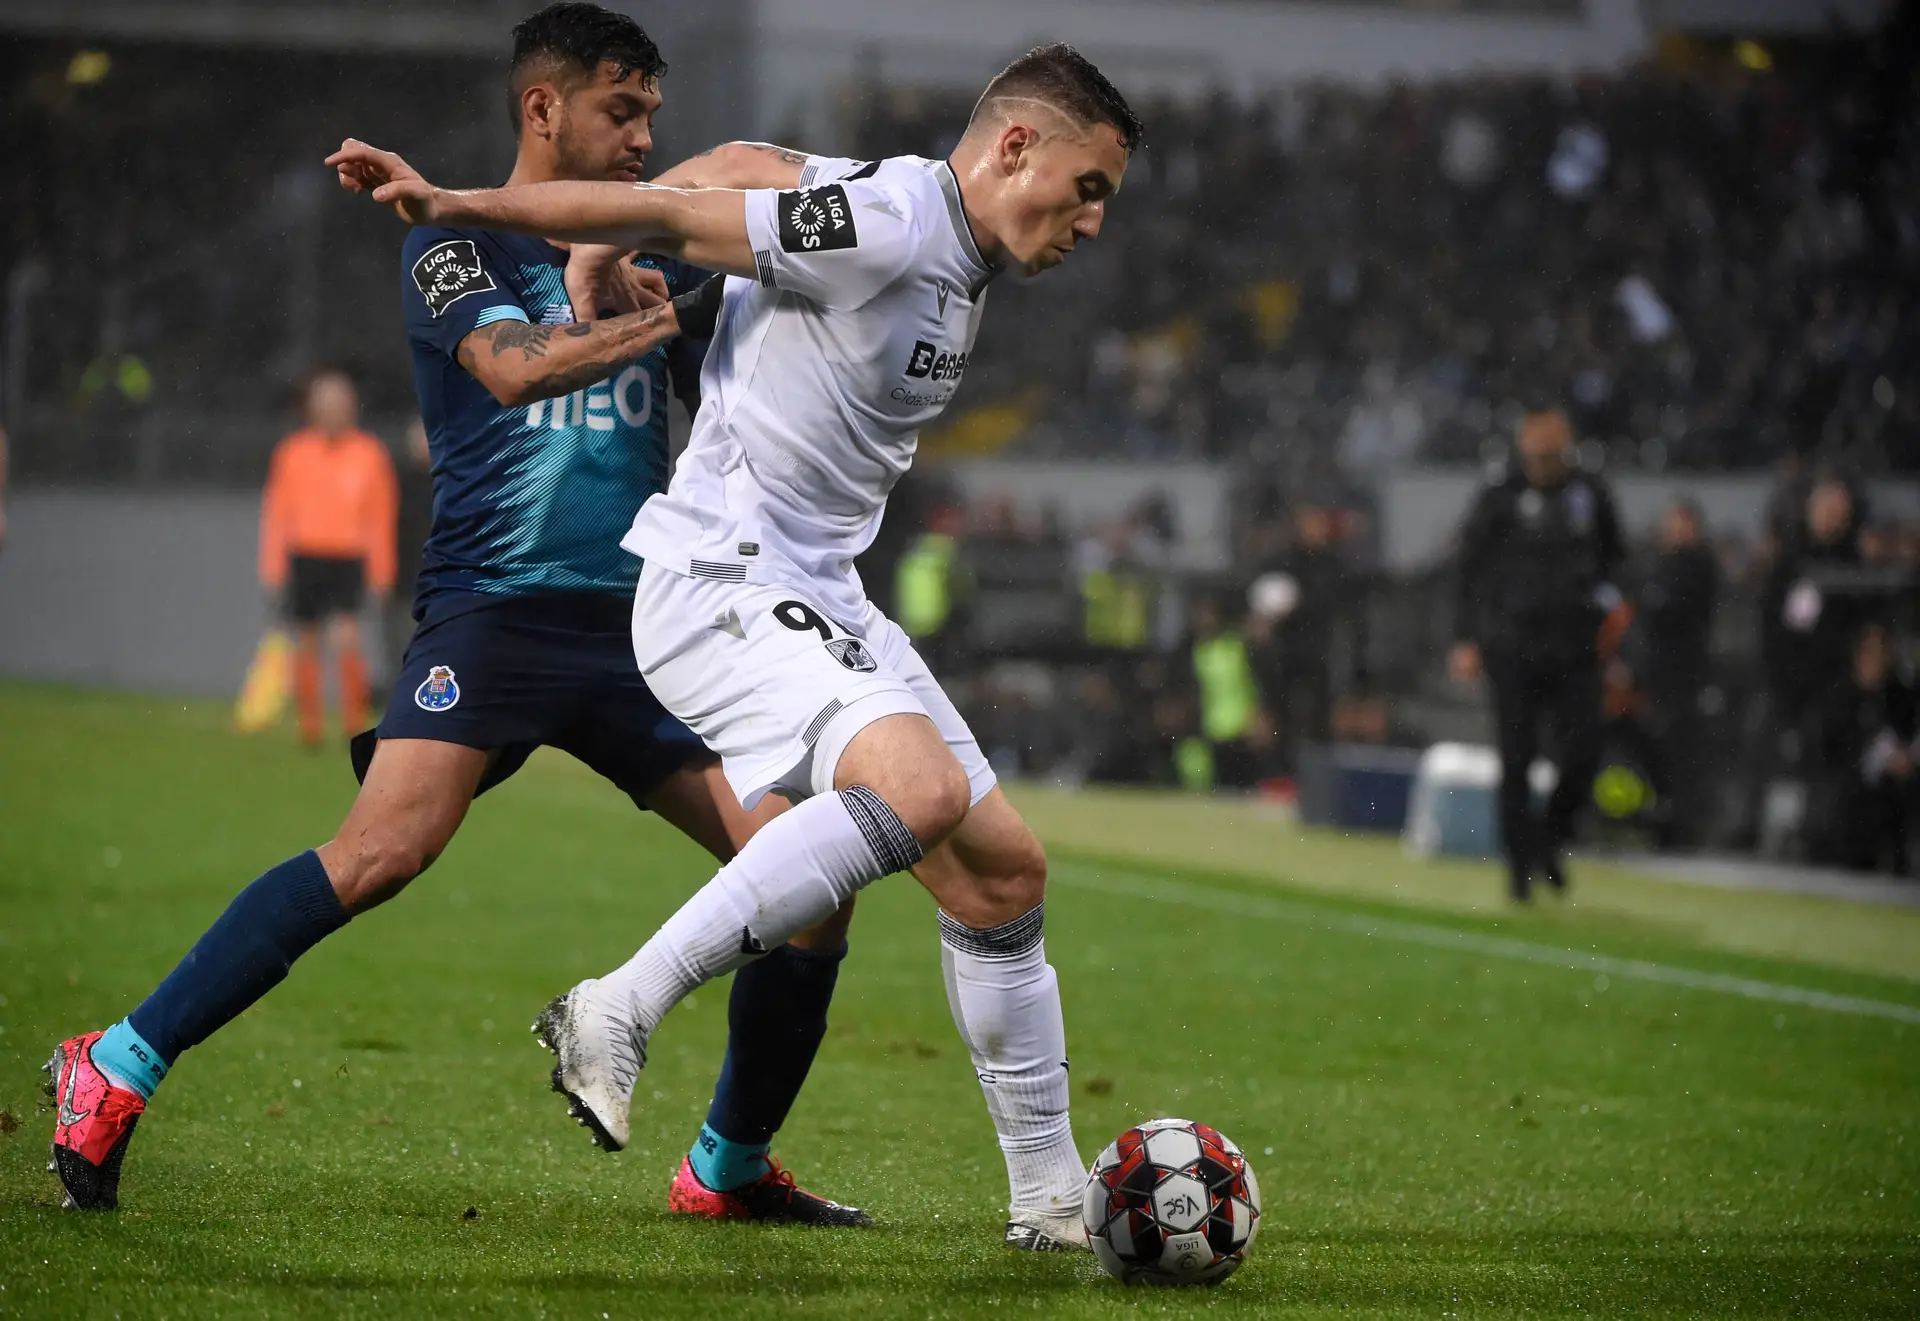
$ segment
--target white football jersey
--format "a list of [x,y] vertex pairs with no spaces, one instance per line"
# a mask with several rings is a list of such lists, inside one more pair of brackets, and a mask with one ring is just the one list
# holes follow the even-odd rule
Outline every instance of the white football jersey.
[[805,583],[815,605],[847,625],[862,619],[866,606],[853,560],[874,541],[889,491],[912,464],[919,430],[939,416],[958,388],[971,354],[991,271],[966,222],[955,177],[946,162],[900,156],[877,162],[810,157],[797,191],[748,191],[745,215],[759,279],[729,278],[723,310],[701,376],[702,399],[690,442],[666,491],[647,500],[621,544],[631,552],[677,573],[731,581]]

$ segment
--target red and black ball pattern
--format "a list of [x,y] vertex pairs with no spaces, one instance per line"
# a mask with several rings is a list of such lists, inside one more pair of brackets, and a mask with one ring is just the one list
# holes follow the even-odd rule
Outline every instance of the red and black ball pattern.
[[1083,1197],[1082,1216],[1096,1255],[1108,1272],[1127,1283],[1191,1284],[1219,1282],[1240,1265],[1257,1234],[1260,1214],[1259,1186],[1239,1147],[1211,1126],[1170,1118],[1153,1120],[1125,1132],[1096,1159]]

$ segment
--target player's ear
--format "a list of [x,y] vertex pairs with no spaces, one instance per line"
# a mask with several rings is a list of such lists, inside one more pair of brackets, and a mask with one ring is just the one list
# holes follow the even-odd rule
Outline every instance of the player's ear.
[[1027,162],[1027,158],[1038,142],[1038,135],[1031,127],[1018,123],[1011,123],[1003,130],[998,142],[997,162],[1005,173],[1011,175],[1019,172]]
[[535,82],[524,89],[521,94],[522,130],[543,138],[552,138],[558,129],[561,110],[561,98],[557,90],[549,83]]

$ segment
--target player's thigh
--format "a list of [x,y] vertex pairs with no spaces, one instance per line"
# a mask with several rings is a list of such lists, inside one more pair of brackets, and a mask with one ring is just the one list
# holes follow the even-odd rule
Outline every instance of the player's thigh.
[[879,796],[919,842],[922,849],[930,849],[963,824],[971,801],[967,777],[931,719],[924,713],[905,712],[886,715],[856,728],[834,762],[833,787],[839,791],[861,786]]
[[783,798],[767,793],[752,811],[740,805],[716,758],[710,756],[681,766],[640,799],[644,806],[704,848],[722,863],[728,862],[757,830],[789,806]]
[[390,898],[435,860],[459,828],[487,766],[488,754],[484,750],[431,740],[402,738],[380,740],[362,785],[339,831],[317,851],[339,898],[349,912],[360,912]]
[[658,701],[721,757],[726,777],[742,803],[757,806],[761,795],[774,787],[791,796],[806,797],[835,788],[839,763],[849,744],[869,726],[896,715],[911,715],[930,728],[924,709],[903,680],[873,657],[864,643],[805,599],[805,588],[725,582],[685,577],[649,566],[643,573],[633,616],[634,657]]
[[1046,861],[1043,846],[997,785],[972,807],[958,828],[913,870],[943,911],[965,926],[981,930],[1000,925],[1029,911],[1045,897]]

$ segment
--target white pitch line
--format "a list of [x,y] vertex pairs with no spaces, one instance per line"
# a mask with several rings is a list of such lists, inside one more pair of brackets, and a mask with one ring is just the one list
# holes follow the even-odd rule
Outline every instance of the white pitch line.
[[1265,918],[1443,950],[1466,952],[1554,967],[1854,1015],[1920,1024],[1920,1007],[1639,960],[1594,954],[1431,924],[1369,917],[1285,900],[1213,889],[1125,870],[1055,862],[1049,878],[1078,888]]

